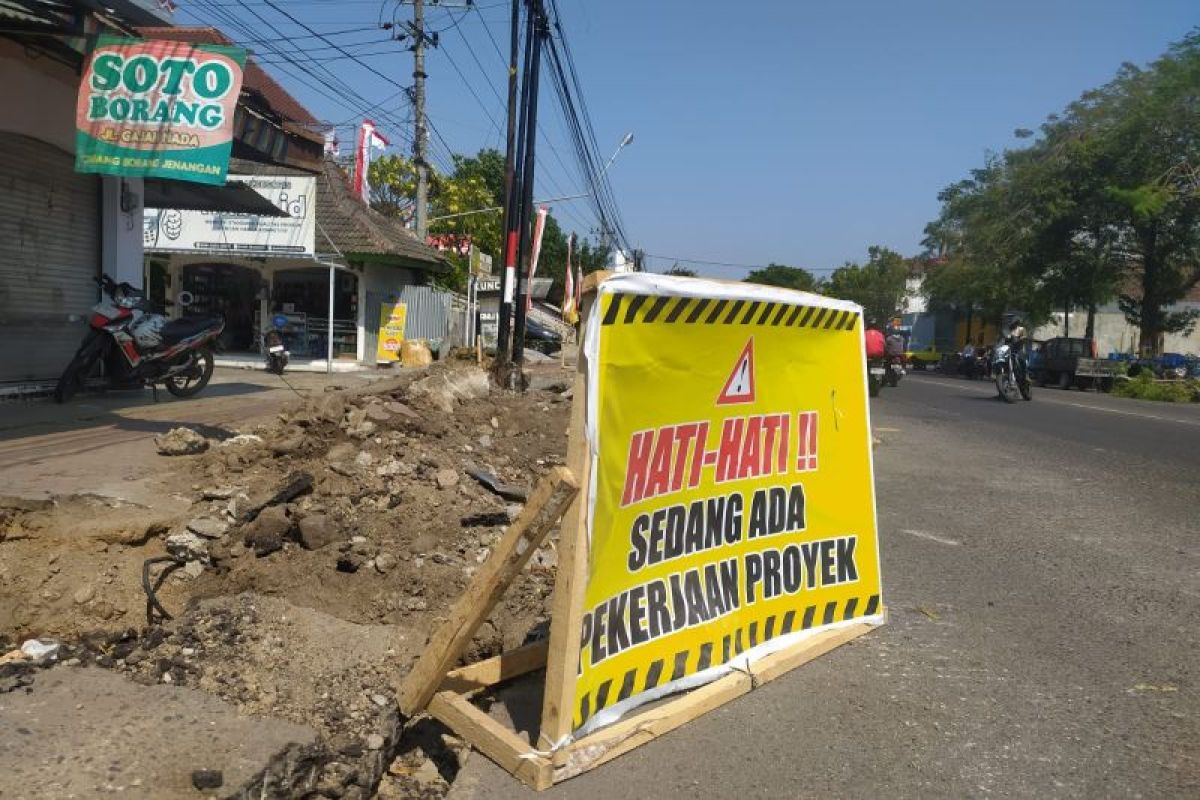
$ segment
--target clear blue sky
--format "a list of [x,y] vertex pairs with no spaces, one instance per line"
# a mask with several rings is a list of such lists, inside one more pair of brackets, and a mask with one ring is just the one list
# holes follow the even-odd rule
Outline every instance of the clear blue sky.
[[[861,2],[665,0],[559,0],[599,140],[607,156],[629,129],[636,135],[609,172],[631,240],[650,254],[756,264],[774,261],[823,270],[863,256],[872,242],[915,254],[924,224],[937,213],[936,192],[981,163],[987,151],[1012,146],[1014,128],[1035,126],[1087,89],[1106,82],[1123,61],[1146,63],[1200,22],[1197,0],[1010,0],[999,2],[914,0]],[[440,33],[441,47],[429,54],[429,108],[434,123],[449,148],[467,153],[503,143],[487,114],[503,125],[504,64],[485,31],[489,28],[502,51],[508,47],[506,0],[479,0],[477,12],[459,13],[430,7],[427,25]],[[376,69],[404,84],[411,83],[411,54],[385,42],[386,32],[333,32],[378,24],[381,0],[276,0],[276,5],[355,52]],[[538,194],[543,197],[582,190],[553,96],[543,92]],[[256,12],[290,36],[306,34],[263,0],[234,4],[227,0],[183,1],[178,23],[212,22],[244,42],[224,15],[232,13],[268,38],[278,38],[251,14]],[[314,82],[290,64],[267,66],[319,118],[340,122],[357,117],[352,108],[302,84]],[[397,93],[397,87],[346,58],[322,63],[373,104]],[[583,231],[594,222],[583,203],[562,204],[554,210],[565,228]],[[395,126],[410,118],[406,100],[398,98],[384,106]],[[411,17],[411,7],[383,1],[384,19]],[[341,54],[310,38],[295,43],[327,48],[309,55],[324,60]],[[704,266],[705,273],[735,278],[746,270]],[[650,267],[664,270],[671,263],[653,259]],[[444,147],[437,141],[434,154],[444,163]]]

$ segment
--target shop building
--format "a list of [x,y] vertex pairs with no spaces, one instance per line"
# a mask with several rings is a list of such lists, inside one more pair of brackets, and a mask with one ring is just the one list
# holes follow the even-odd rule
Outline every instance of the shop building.
[[[81,174],[75,171],[76,104],[81,74],[90,43],[101,33],[223,43],[229,40],[210,29],[181,29],[162,26],[166,20],[154,9],[130,0],[106,0],[105,4],[32,0],[4,0],[0,5],[0,167],[0,335],[6,343],[0,358],[0,392],[55,380],[83,338],[89,309],[99,297],[95,279],[102,273],[141,288],[147,279],[143,247],[145,205],[248,213],[269,211],[256,193],[238,184],[207,186],[179,181]],[[250,64],[235,113],[233,155],[308,170],[315,175],[322,169],[323,136],[301,119],[299,107],[265,72]],[[150,275],[150,287],[164,297],[169,288],[162,273]]]
[[260,363],[262,335],[272,327],[281,331],[295,367],[331,370],[375,364],[375,344],[382,305],[399,301],[408,289],[426,286],[449,267],[442,257],[395,221],[370,209],[352,190],[347,175],[333,159],[323,160],[319,174],[235,159],[231,161],[230,180],[243,182],[290,215],[280,218],[150,208],[145,215],[146,270],[152,297],[174,302],[184,290],[193,297],[192,311],[222,314],[226,320],[218,364]]

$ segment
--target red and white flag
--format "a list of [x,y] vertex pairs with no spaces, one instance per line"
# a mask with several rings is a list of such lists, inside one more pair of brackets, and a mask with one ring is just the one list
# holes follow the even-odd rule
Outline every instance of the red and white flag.
[[548,208],[543,206],[537,210],[532,243],[527,284],[526,307],[526,314],[532,309],[532,282],[536,272],[544,231],[546,218],[548,214]]
[[582,289],[583,281],[582,262],[576,269],[574,309],[577,316],[581,313],[582,303]]
[[364,120],[359,130],[355,153],[355,170],[354,189],[363,202],[370,204],[370,190],[368,173],[373,151],[377,149],[381,151],[391,144],[376,128],[372,120]]
[[573,232],[567,239],[567,247],[566,264],[564,274],[564,297],[562,307],[562,315],[565,320],[571,321],[575,311],[575,295],[573,270],[571,261],[574,238]]

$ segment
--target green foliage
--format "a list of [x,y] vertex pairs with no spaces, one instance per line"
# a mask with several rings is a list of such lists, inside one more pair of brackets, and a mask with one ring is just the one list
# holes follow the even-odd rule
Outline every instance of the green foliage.
[[868,250],[868,262],[862,265],[850,262],[834,271],[822,288],[824,293],[830,296],[854,302],[862,306],[867,320],[884,321],[902,309],[908,271],[905,259],[898,253],[885,247],[871,246]]
[[813,274],[802,268],[770,263],[767,267],[751,271],[744,280],[745,282],[762,284],[804,291],[814,292],[819,290],[819,283]]
[[664,273],[668,275],[687,277],[697,277],[698,273],[691,269],[675,264]]
[[495,200],[502,202],[504,194],[504,154],[491,148],[480,150],[476,156],[472,157],[457,154],[453,156],[454,176],[460,179],[478,179]]
[[1112,394],[1116,396],[1154,401],[1179,403],[1200,402],[1200,382],[1195,379],[1172,381],[1156,381],[1150,371],[1144,371],[1136,377],[1128,380],[1118,380],[1113,387]]
[[[430,171],[430,236],[448,236],[473,243],[482,252],[491,256],[496,269],[502,268],[504,252],[503,213],[499,209],[468,214],[462,213],[503,206],[504,200],[504,155],[493,149],[483,149],[475,156],[453,155],[453,173],[447,176]],[[416,171],[412,161],[401,156],[389,155],[380,158],[371,164],[372,208],[396,218],[411,227],[415,213]],[[566,235],[551,212],[547,219],[538,266],[538,276],[555,278],[556,285],[551,294],[552,300],[560,297],[566,262]],[[582,240],[576,245],[577,263],[583,263],[585,273],[602,268],[606,255],[586,240]],[[449,255],[453,271],[438,282],[459,292],[465,288],[468,268],[465,258]]]
[[1094,307],[1118,296],[1129,320],[1140,327],[1143,349],[1155,349],[1162,333],[1186,330],[1195,320],[1166,310],[1200,280],[1200,63],[1200,29],[1171,47],[1167,54],[1144,69],[1126,64],[1107,85],[1085,93],[1058,115],[1051,116],[1024,147],[989,156],[984,166],[940,193],[941,214],[926,227],[925,245],[933,263],[925,285],[931,304],[993,315],[1011,307],[1026,310],[1035,319],[1064,306]]
[[397,217],[406,225],[410,225],[415,211],[414,201],[416,192],[417,176],[416,167],[410,159],[397,155],[384,155],[371,163],[368,170],[369,183],[371,187],[371,207],[389,216]]

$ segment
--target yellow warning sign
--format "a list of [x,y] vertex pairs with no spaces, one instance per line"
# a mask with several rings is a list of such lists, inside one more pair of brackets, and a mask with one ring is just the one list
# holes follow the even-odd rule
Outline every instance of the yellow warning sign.
[[720,395],[717,400],[717,405],[723,405],[743,403],[753,403],[755,398],[754,380],[753,338],[751,336],[736,362],[734,369],[730,374]]
[[589,549],[572,726],[579,734],[606,724],[640,703],[719,678],[733,669],[752,670],[754,661],[833,626],[882,620],[861,309],[851,303],[768,287],[631,274],[614,277],[601,285],[585,339],[589,393],[587,426],[591,463],[588,508]]

